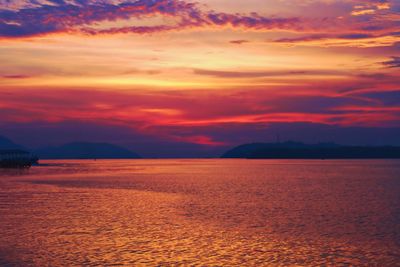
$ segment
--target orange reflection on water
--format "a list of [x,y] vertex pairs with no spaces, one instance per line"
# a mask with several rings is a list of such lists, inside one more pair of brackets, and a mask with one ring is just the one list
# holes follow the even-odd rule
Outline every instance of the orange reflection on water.
[[332,161],[216,160],[160,160],[100,161],[48,161],[46,166],[35,167],[26,172],[0,172],[0,265],[20,266],[123,265],[167,266],[176,264],[217,266],[278,266],[361,265],[394,266],[400,261],[399,237],[400,185],[400,165],[398,161]]

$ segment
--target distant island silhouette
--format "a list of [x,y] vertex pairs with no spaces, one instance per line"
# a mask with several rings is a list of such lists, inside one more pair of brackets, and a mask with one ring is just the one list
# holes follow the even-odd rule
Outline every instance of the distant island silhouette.
[[107,143],[85,142],[73,142],[58,146],[51,146],[37,149],[33,151],[22,146],[3,136],[0,136],[0,151],[6,152],[9,150],[18,150],[27,152],[30,152],[41,159],[134,159],[141,158],[141,156],[134,152],[125,148],[113,144]]
[[221,158],[237,158],[260,159],[367,159],[400,158],[400,147],[390,146],[345,146],[333,143],[306,144],[299,142],[287,141],[289,142],[277,143],[255,143],[240,145],[228,151],[221,156]]
[[19,150],[27,150],[24,147],[13,142],[13,141],[6,137],[2,136],[0,136],[0,150],[10,150],[14,149]]
[[101,143],[79,142],[73,142],[61,146],[53,147],[49,147],[40,149],[33,151],[42,159],[133,159],[142,158],[138,154],[134,152],[119,146],[107,143]]
[[[252,143],[240,145],[229,150],[222,155],[221,158],[237,158],[260,159],[381,159],[400,158],[400,146],[349,146],[332,143],[307,144],[300,142],[288,141],[286,142],[264,143]],[[63,145],[39,148],[33,151],[22,146],[3,136],[0,136],[0,151],[9,150],[19,150],[29,152],[33,155],[41,159],[135,159],[142,158],[139,154],[123,147],[108,143],[98,142],[72,142]]]

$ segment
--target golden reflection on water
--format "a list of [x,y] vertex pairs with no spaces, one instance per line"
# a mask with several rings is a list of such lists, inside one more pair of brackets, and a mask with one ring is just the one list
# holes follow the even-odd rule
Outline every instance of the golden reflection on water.
[[28,171],[0,170],[0,266],[78,266],[83,265],[160,266],[183,265],[219,266],[344,266],[349,265],[366,266],[399,266],[400,256],[400,161],[341,161],[209,160],[140,160],[122,161],[111,160],[107,161],[46,161],[44,166],[35,167]]

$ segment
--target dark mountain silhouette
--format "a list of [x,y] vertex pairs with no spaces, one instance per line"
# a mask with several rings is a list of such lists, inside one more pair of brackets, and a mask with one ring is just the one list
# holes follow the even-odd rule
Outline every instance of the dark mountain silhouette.
[[289,142],[277,143],[256,143],[244,144],[236,147],[228,151],[221,156],[224,158],[247,158],[251,156],[255,151],[267,149],[279,149],[288,148],[295,149],[315,147],[323,147],[327,148],[334,147],[338,147],[339,145],[332,143],[322,143],[313,145],[309,145],[299,142],[287,141]]
[[0,136],[0,150],[4,150],[17,149],[25,150],[25,148],[15,143],[9,139],[3,136]]
[[112,144],[104,143],[75,142],[74,143],[70,143],[57,147],[50,147],[36,150],[35,152],[40,158],[49,159],[127,159],[142,158],[137,154],[129,150]]
[[283,143],[257,143],[241,145],[230,150],[223,154],[221,158],[231,158],[268,159],[347,159],[358,158],[362,159],[373,158],[400,158],[400,147],[386,146],[375,147],[359,146],[344,146],[333,143],[307,144],[296,142],[285,142]]

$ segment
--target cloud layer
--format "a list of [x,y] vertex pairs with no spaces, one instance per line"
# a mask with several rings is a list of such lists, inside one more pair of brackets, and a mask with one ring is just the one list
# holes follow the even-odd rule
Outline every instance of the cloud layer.
[[[196,90],[175,91],[171,90],[154,91],[150,90],[135,90],[120,92],[77,89],[47,89],[3,90],[3,96],[0,102],[0,115],[2,123],[21,123],[36,122],[59,123],[65,121],[89,122],[101,125],[112,125],[130,128],[136,132],[148,136],[155,136],[164,140],[212,146],[229,145],[229,141],[221,137],[217,139],[203,132],[206,128],[243,127],[262,125],[266,126],[272,123],[312,123],[344,127],[356,126],[365,127],[400,127],[400,115],[398,77],[375,76],[359,77],[357,82],[345,82],[327,85],[323,83],[304,86],[305,85],[292,86],[290,90],[280,87],[264,89]],[[230,77],[237,74],[216,72],[216,74]],[[257,75],[271,75],[270,73]]]
[[[50,90],[36,89],[4,92],[0,104],[0,124],[3,134],[7,134],[26,145],[33,146],[55,145],[76,140],[112,142],[132,148],[146,156],[176,157],[207,156],[217,156],[229,147],[242,143],[258,141],[274,141],[278,132],[284,140],[296,140],[310,142],[325,142],[332,141],[348,144],[400,144],[398,136],[400,129],[400,108],[398,104],[400,99],[400,91],[394,90],[383,92],[371,90],[359,90],[340,92],[327,88],[325,94],[307,95],[305,89],[297,88],[295,93],[264,90],[251,91],[245,90],[236,90],[227,92],[205,91],[198,92],[188,91],[184,92],[172,91],[156,92],[148,91],[124,93],[87,90]],[[30,133],[27,139],[26,132]],[[338,89],[344,91],[345,87]]]
[[[313,18],[306,15],[287,17],[267,16],[254,12],[248,14],[221,12],[217,12],[197,3],[180,0],[172,0],[102,1],[66,1],[60,0],[41,3],[37,1],[25,2],[25,5],[14,5],[14,8],[5,8],[12,5],[5,5],[0,12],[0,35],[4,38],[26,37],[58,33],[105,34],[129,33],[144,34],[198,28],[216,28],[229,27],[235,29],[261,31],[280,30],[291,31],[300,33],[311,32],[319,33],[314,35],[287,39],[278,39],[279,42],[293,42],[325,39],[329,38],[348,39],[352,40],[386,36],[398,36],[394,33],[400,25],[397,14],[388,1],[353,1],[355,11],[344,16],[338,17],[329,16],[320,18]],[[144,21],[155,17],[159,17],[165,20],[157,25],[141,25],[137,22],[123,23],[119,22],[137,19]],[[102,22],[115,22],[116,26],[101,27]],[[326,32],[337,32],[331,35]]]
[[[400,126],[399,86],[400,2],[396,0],[257,0],[247,1],[209,0],[205,1],[177,0],[0,0],[0,73],[0,129],[24,141],[24,133],[28,131],[36,134],[32,145],[42,145],[54,136],[56,144],[80,139],[119,142],[169,153],[175,150],[187,155],[203,150],[212,155],[232,145],[255,141],[273,141],[278,131],[289,138],[312,142],[318,141],[359,142],[378,144],[400,142],[395,136]],[[385,137],[381,141],[373,139],[379,134]]]

